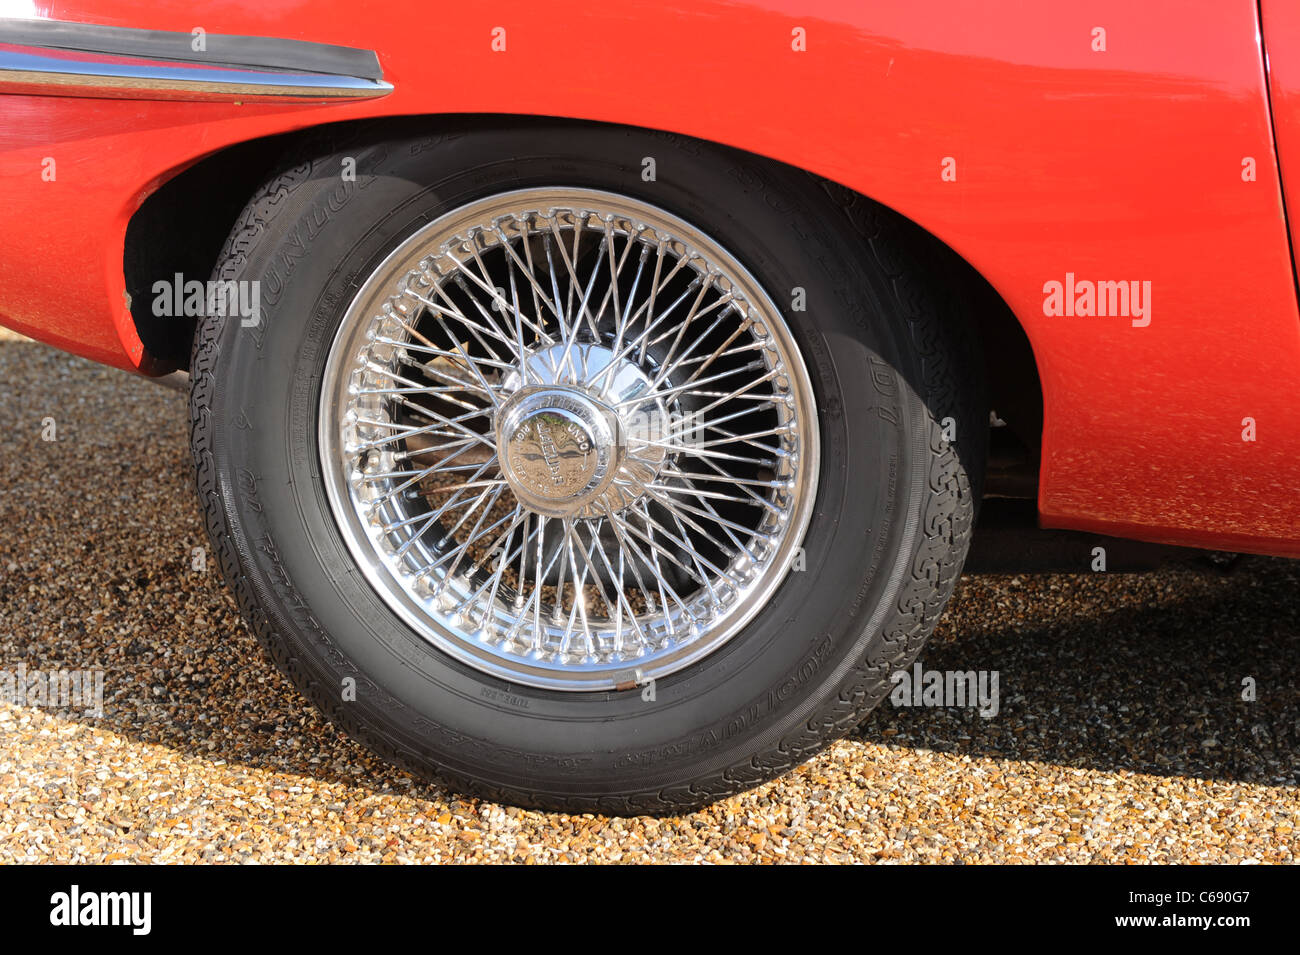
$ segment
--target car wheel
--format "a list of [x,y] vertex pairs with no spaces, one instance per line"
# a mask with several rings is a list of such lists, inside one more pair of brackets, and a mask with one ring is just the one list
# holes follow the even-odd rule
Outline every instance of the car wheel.
[[305,695],[351,735],[408,769],[491,799],[546,809],[631,813],[687,810],[786,772],[848,731],[890,690],[890,674],[914,658],[954,586],[969,541],[986,421],[976,369],[899,221],[861,201],[847,205],[810,175],[719,147],[645,131],[575,123],[482,121],[446,135],[328,142],[267,183],[243,212],[216,268],[216,280],[256,283],[261,306],[255,323],[208,315],[195,333],[191,402],[194,463],[211,539],[249,625]]

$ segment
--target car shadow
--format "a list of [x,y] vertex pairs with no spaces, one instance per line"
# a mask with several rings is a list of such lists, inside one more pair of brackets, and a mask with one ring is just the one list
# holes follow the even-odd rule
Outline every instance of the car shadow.
[[1300,564],[1285,559],[1243,558],[1230,574],[1183,568],[1140,574],[1079,574],[1036,577],[967,577],[945,620],[919,659],[924,670],[998,672],[997,714],[983,718],[973,706],[902,706],[887,698],[855,731],[856,739],[985,758],[1049,763],[1083,769],[1295,786],[1300,758],[1300,638]]

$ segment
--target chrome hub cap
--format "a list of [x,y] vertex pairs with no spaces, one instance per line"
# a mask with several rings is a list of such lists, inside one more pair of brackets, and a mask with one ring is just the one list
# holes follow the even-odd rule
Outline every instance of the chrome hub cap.
[[710,238],[668,212],[628,197],[582,188],[513,191],[471,203],[423,227],[377,267],[349,306],[329,351],[321,392],[318,436],[325,489],[342,537],[375,591],[420,636],[461,661],[510,682],[559,690],[611,690],[666,676],[719,649],[761,610],[794,564],[815,498],[819,447],[813,392],[803,360],[774,302],[741,264]]
[[497,445],[500,450],[502,474],[518,500],[535,513],[556,517],[572,516],[589,511],[614,478],[620,461],[618,418],[610,408],[588,397],[582,390],[567,388],[542,388],[517,392],[503,408],[497,428]]

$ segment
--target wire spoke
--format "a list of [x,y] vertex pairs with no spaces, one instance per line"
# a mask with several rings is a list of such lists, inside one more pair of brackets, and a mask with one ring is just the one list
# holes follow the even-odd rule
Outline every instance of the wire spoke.
[[373,582],[383,598],[419,608],[429,621],[416,630],[458,658],[510,682],[554,688],[614,690],[685,665],[738,632],[741,610],[771,590],[768,580],[787,571],[808,514],[816,473],[816,425],[805,367],[778,310],[726,253],[688,224],[620,197],[589,191],[577,206],[558,189],[527,189],[517,206],[504,194],[471,202],[482,210],[432,222],[411,257],[379,266],[388,300],[352,306],[321,388],[338,406],[323,453],[338,456],[341,477],[327,473],[353,517],[339,522],[352,547],[371,548],[381,572]]

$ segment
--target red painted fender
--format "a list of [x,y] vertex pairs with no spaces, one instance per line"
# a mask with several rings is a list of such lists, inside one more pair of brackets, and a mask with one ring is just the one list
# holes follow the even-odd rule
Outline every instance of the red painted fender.
[[[122,249],[126,220],[149,193],[190,161],[234,142],[329,121],[379,115],[481,112],[544,114],[639,125],[714,140],[800,166],[885,203],[943,239],[985,276],[1010,305],[1032,342],[1044,391],[1045,419],[1039,507],[1043,523],[1176,543],[1300,555],[1300,329],[1255,0],[919,3],[914,0],[694,0],[689,4],[631,0],[595,7],[581,0],[501,0],[485,8],[394,0],[367,12],[340,0],[230,0],[200,12],[187,0],[144,0],[127,8],[110,0],[32,0],[50,18],[157,29],[286,37],[374,49],[395,92],[380,100],[323,106],[116,101],[40,96],[0,96],[0,315],[5,324],[63,348],[120,367],[138,367],[144,357],[123,298]],[[1279,0],[1265,0],[1265,38],[1276,61],[1273,92],[1288,117],[1278,128],[1284,168],[1300,179],[1300,55],[1296,13]],[[1051,284],[1071,277],[1078,297],[1089,283],[1136,283],[1143,301],[1120,302],[1118,285],[1101,286],[1108,314],[1052,314]],[[46,157],[58,163],[55,180],[41,179]],[[493,28],[504,29],[505,50],[493,50]]]

